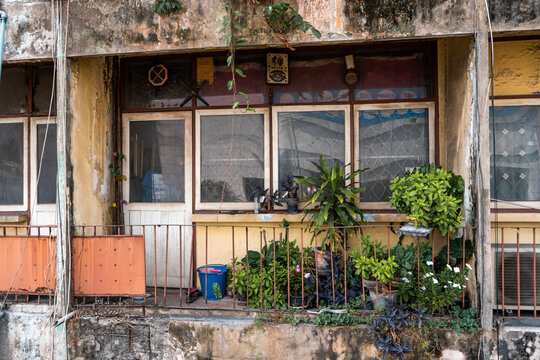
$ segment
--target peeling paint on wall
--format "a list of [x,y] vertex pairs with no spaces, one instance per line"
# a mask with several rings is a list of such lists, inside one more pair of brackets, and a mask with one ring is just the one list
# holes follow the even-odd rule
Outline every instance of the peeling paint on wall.
[[93,224],[109,224],[111,219],[110,209],[112,204],[112,180],[109,166],[112,162],[112,150],[110,146],[114,115],[113,111],[112,76],[111,63],[107,58],[89,58],[74,60],[72,65],[71,104],[73,119],[71,131],[71,161],[73,165],[73,215],[74,225]]
[[540,94],[540,40],[530,40],[526,41],[510,41],[494,42],[494,49],[495,63],[494,72],[494,91],[496,96],[509,95],[519,95]]

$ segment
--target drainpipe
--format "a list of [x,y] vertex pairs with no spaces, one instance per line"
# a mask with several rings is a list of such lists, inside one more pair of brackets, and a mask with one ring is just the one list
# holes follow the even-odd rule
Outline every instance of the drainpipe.
[[1,21],[0,30],[0,80],[1,78],[1,72],[3,57],[4,38],[5,32],[5,27],[6,23],[7,15],[4,11],[0,11],[0,17]]

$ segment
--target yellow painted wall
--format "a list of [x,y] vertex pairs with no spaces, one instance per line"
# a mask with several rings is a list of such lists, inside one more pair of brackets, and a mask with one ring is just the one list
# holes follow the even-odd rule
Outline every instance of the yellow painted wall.
[[[239,260],[246,256],[247,249],[259,252],[262,246],[273,241],[275,232],[275,239],[278,240],[286,234],[284,230],[278,223],[247,222],[243,223],[197,223],[196,232],[196,263],[198,267],[208,264],[230,264],[233,257],[233,239],[232,230],[234,226],[234,256]],[[398,243],[399,236],[388,230],[391,225],[395,231],[401,226],[397,223],[392,224],[386,223],[367,223],[362,231],[362,235],[369,236],[371,240],[375,239],[391,249]],[[296,244],[302,247],[307,251],[315,247],[316,243],[311,241],[312,235],[306,228],[306,224],[292,223],[289,232],[289,241],[296,240]],[[348,238],[347,243],[348,253],[358,248],[360,244],[360,235]],[[437,233],[434,240],[435,256],[446,243],[447,237],[442,237]],[[417,238],[406,236],[403,241],[404,246],[417,241]],[[420,239],[421,242],[427,242],[427,239]],[[316,244],[320,246],[320,240],[317,240]]]
[[511,95],[521,95],[540,94],[540,39],[538,40],[510,41],[504,41],[494,42],[494,55],[495,59],[494,74],[494,92],[495,96]]
[[71,161],[73,165],[73,225],[94,225],[111,224],[110,208],[113,200],[111,173],[109,166],[112,156],[113,102],[111,76],[111,65],[104,56],[97,58],[84,58],[71,60],[71,109],[72,113],[71,124]]

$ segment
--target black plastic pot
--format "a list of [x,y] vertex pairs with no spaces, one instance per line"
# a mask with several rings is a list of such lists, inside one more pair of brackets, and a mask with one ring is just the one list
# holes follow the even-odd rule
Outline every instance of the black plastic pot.
[[288,213],[291,214],[296,214],[298,211],[298,204],[299,202],[298,198],[287,198],[286,201],[288,209]]

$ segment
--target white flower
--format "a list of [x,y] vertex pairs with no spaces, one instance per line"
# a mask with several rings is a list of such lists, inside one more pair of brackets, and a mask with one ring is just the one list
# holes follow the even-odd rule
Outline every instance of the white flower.
[[406,272],[410,275],[412,275],[414,274],[410,271]]
[[464,284],[463,286],[464,290],[466,287]]
[[433,264],[433,262],[431,261],[427,261],[426,264],[430,266],[434,265]]
[[472,270],[472,267],[468,264],[466,264],[466,267],[470,270]]
[[452,265],[451,267],[448,263],[446,266],[449,270],[452,270]]
[[437,279],[434,278],[432,279],[435,285],[436,284],[438,283]]
[[458,288],[460,288],[460,285],[459,284],[455,284],[454,282],[453,287]]
[[422,286],[421,290],[426,290],[425,286]]
[[404,277],[404,278],[401,279],[406,283],[409,283],[410,282],[409,279]]
[[444,288],[447,288],[447,285],[444,285]]
[[461,270],[457,267],[454,267],[454,272],[459,273],[460,271]]
[[468,281],[470,279],[468,277],[464,277],[466,278],[464,279]]

